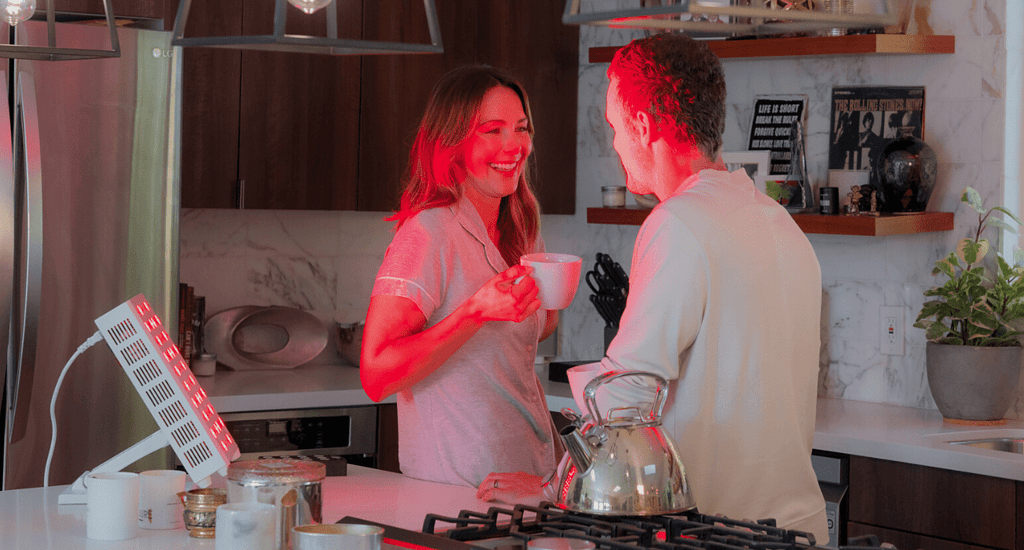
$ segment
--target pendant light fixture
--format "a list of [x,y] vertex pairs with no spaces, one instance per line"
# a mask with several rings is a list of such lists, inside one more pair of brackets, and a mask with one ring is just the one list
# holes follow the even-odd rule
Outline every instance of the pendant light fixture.
[[110,34],[110,50],[58,47],[58,32],[54,10],[54,0],[46,0],[46,15],[47,45],[18,43],[24,39],[25,33],[19,31],[19,24],[32,17],[36,10],[36,0],[0,0],[0,19],[8,23],[15,30],[7,36],[13,36],[13,43],[0,44],[0,58],[25,59],[47,61],[62,61],[120,57],[120,47],[115,22],[110,4],[111,0],[102,0],[106,24]]
[[[173,28],[172,45],[186,47],[212,47],[269,51],[339,55],[443,53],[443,47],[434,0],[423,0],[431,43],[410,43],[349,39],[339,39],[337,35],[337,3],[328,0],[274,0],[274,12],[273,33],[268,35],[210,36],[185,36],[189,12],[192,2],[216,2],[220,0],[181,0]],[[327,36],[294,35],[284,33],[289,3],[299,8],[304,13],[295,15],[302,17],[326,6]]]
[[27,20],[34,14],[36,5],[35,0],[0,0],[0,18],[9,25],[14,26],[23,21]]
[[638,0],[641,7],[609,10],[598,10],[598,2],[582,0],[566,0],[562,21],[567,25],[585,25],[621,28],[649,29],[681,32],[704,38],[724,38],[740,36],[763,36],[839,29],[876,28],[897,24],[899,17],[899,5],[907,0],[880,0],[881,13],[838,13],[806,8],[805,3],[809,1],[751,0],[741,3],[734,0]]

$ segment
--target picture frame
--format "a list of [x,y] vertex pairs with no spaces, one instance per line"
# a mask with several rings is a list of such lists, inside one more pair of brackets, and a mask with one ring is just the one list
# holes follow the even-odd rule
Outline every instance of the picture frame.
[[769,175],[770,155],[770,151],[766,150],[748,150],[750,151],[727,152],[720,153],[728,171],[731,172],[740,169],[746,170],[747,174],[756,184],[760,178],[763,182],[765,176]]

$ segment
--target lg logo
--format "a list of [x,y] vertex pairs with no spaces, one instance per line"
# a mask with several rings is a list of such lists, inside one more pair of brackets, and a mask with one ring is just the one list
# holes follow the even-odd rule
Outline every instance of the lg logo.
[[172,57],[172,50],[163,50],[160,48],[153,48],[152,53],[153,57],[158,59],[161,58],[168,58]]

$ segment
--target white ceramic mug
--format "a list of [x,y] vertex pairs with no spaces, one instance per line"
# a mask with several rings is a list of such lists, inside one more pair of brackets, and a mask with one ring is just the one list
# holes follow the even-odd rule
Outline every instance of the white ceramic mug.
[[275,550],[277,546],[276,525],[278,516],[275,506],[271,504],[254,502],[237,502],[219,505],[216,510],[216,527],[215,546],[216,550]]
[[138,529],[139,491],[140,485],[139,474],[126,472],[100,472],[87,475],[84,481],[87,489],[87,499],[86,522],[87,538],[97,540],[122,540],[134,538]]
[[311,524],[293,527],[292,536],[292,550],[380,550],[384,531],[383,527],[358,524]]
[[176,495],[184,491],[186,474],[182,471],[172,470],[148,470],[140,473],[139,506],[139,526],[144,529],[160,530],[165,529],[175,529],[183,527],[183,507],[181,499]]
[[538,297],[541,302],[541,309],[548,310],[560,310],[569,306],[577,290],[581,272],[582,258],[574,255],[550,253],[536,253],[523,255],[520,259],[520,265],[533,267],[532,277],[536,282],[539,289]]

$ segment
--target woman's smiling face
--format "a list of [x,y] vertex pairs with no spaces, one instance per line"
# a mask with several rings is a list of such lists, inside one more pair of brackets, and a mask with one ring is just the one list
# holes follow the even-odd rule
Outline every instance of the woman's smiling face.
[[466,192],[476,194],[482,198],[499,199],[515,192],[527,159],[532,149],[532,144],[526,115],[519,97],[512,89],[502,86],[495,86],[485,93],[472,130],[466,141],[464,152],[464,161],[467,172]]

